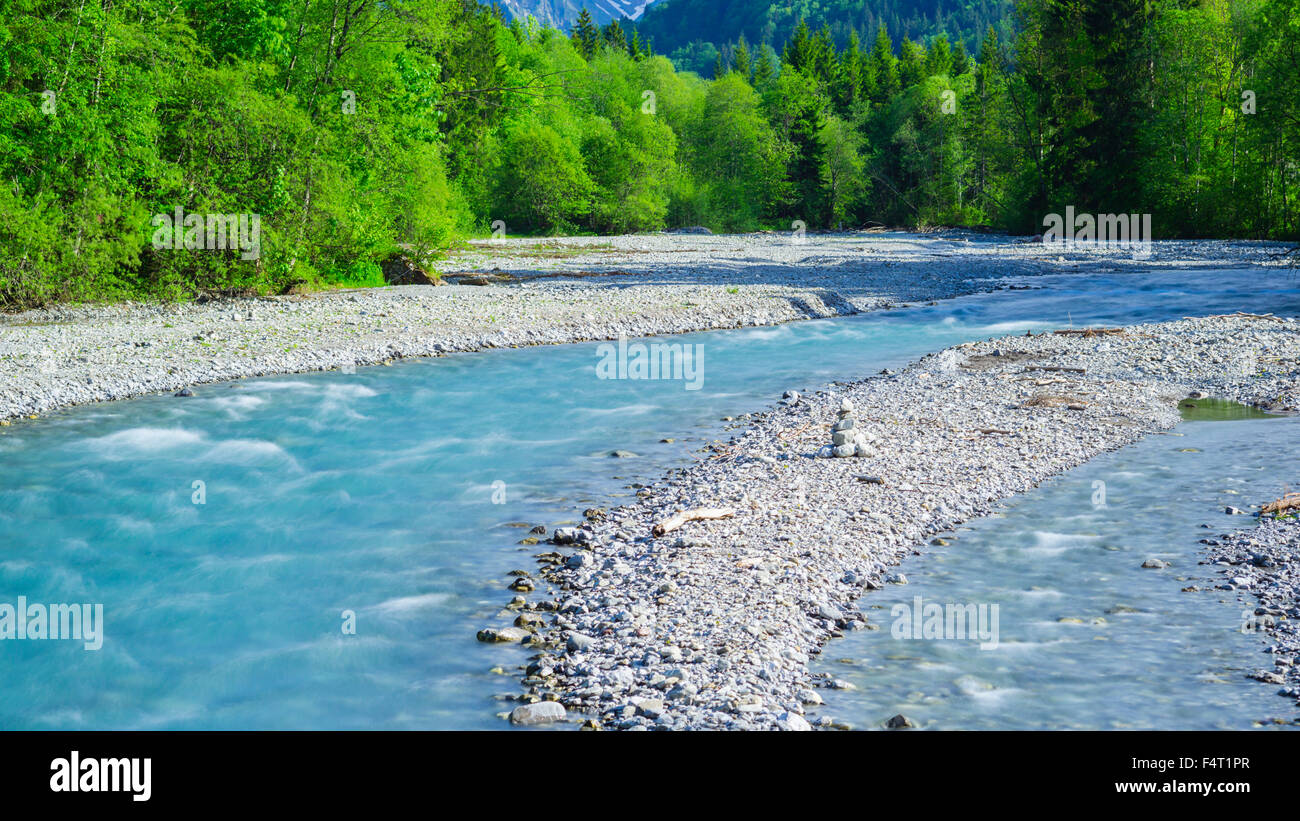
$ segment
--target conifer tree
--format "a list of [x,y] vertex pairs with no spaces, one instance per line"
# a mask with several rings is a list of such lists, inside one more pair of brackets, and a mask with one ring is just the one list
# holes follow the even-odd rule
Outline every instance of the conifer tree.
[[600,39],[600,33],[587,9],[584,7],[581,11],[572,35],[572,39],[576,48],[589,60],[593,58],[599,45]]
[[945,34],[940,34],[933,39],[927,51],[924,67],[924,75],[928,77],[937,75],[952,76],[953,72],[953,60],[950,46]]
[[976,77],[976,93],[983,93],[994,73],[1001,73],[1001,57],[999,39],[996,31],[993,26],[989,25],[977,56]]
[[759,55],[755,63],[753,75],[753,85],[757,88],[761,89],[767,86],[775,76],[775,70],[771,57],[771,53],[768,46],[764,45],[760,50]]
[[810,61],[809,73],[822,83],[824,88],[831,88],[836,84],[838,67],[834,42],[829,26],[822,27],[812,41],[810,52]]
[[953,43],[952,52],[952,76],[959,76],[964,74],[970,69],[970,60],[963,40],[959,38]]
[[602,31],[602,37],[606,45],[617,52],[624,53],[629,51],[628,43],[626,35],[618,20],[613,20]]
[[903,38],[897,63],[900,89],[905,90],[921,82],[926,76],[926,65],[927,53],[925,47],[909,38]]
[[863,56],[861,52],[859,36],[855,30],[851,33],[848,48],[840,55],[838,73],[840,80],[836,87],[835,98],[842,112],[846,112],[856,103],[863,98]]
[[753,68],[752,61],[746,39],[742,33],[733,53],[732,66],[732,70],[740,75],[748,82],[751,80]]
[[812,63],[813,39],[810,29],[805,20],[801,18],[792,37],[785,47],[782,54],[782,62],[788,65],[797,71],[804,71]]
[[892,43],[886,27],[883,23],[878,28],[870,59],[870,63],[876,86],[876,97],[872,100],[878,105],[882,105],[895,96],[900,89],[899,84],[897,59],[894,55]]

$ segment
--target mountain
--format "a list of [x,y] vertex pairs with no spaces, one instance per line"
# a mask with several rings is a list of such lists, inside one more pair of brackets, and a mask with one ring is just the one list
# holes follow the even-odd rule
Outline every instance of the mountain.
[[604,25],[613,20],[631,19],[636,21],[654,0],[498,0],[497,4],[513,19],[526,17],[530,15],[545,25],[565,31],[569,31],[578,18],[580,12],[585,5],[597,25]]
[[837,44],[843,48],[854,30],[869,47],[879,25],[884,22],[896,44],[903,37],[919,40],[944,32],[952,39],[961,38],[969,50],[977,49],[988,25],[993,25],[1005,37],[1009,32],[1013,0],[784,0],[660,0],[637,21],[636,28],[658,53],[671,55],[696,43],[711,43],[719,47],[737,41],[742,34],[751,45],[770,44],[779,52],[802,18],[815,31],[828,24]]

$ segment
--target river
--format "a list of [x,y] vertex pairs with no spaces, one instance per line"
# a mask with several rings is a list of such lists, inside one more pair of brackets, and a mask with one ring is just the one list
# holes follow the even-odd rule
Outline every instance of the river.
[[[703,388],[689,391],[683,381],[600,380],[596,344],[481,352],[358,370],[265,378],[203,387],[194,398],[152,397],[72,409],[0,430],[0,602],[102,603],[105,641],[97,651],[70,641],[0,641],[0,727],[7,729],[501,729],[499,694],[517,692],[513,669],[529,656],[521,647],[478,643],[474,631],[499,620],[511,569],[535,569],[524,525],[574,522],[585,507],[616,505],[722,431],[722,418],[760,409],[789,389],[815,389],[830,380],[860,378],[961,341],[1075,324],[1120,324],[1244,310],[1300,314],[1300,288],[1280,273],[1240,270],[1034,277],[1030,287],[846,318],[689,335],[665,341],[703,345]],[[861,689],[834,697],[832,714],[866,726],[901,708],[939,726],[1240,726],[1275,699],[1264,685],[1240,682],[1239,669],[1260,663],[1258,638],[1230,630],[1234,605],[1203,607],[1164,572],[1135,569],[1150,551],[1172,555],[1176,573],[1193,575],[1194,525],[1215,520],[1216,490],[1243,476],[1243,500],[1280,476],[1243,424],[1295,432],[1291,421],[1187,424],[1186,438],[1158,436],[1018,499],[1005,517],[982,520],[944,551],[929,552],[904,569],[914,584],[876,595],[883,605],[916,594],[1005,603],[1003,651],[964,661],[968,648],[884,647],[889,628],[831,643],[825,656],[854,658],[838,675],[855,678]],[[1093,475],[1107,477],[1112,504],[1103,515],[1083,502]],[[1067,630],[1052,619],[1066,615],[1090,619],[1121,603],[1139,611]],[[1143,506],[1155,497],[1172,504],[1157,516]],[[1224,473],[1220,458],[1239,457],[1240,471]],[[1169,452],[1194,440],[1202,454]],[[1153,483],[1174,476],[1167,494]]]

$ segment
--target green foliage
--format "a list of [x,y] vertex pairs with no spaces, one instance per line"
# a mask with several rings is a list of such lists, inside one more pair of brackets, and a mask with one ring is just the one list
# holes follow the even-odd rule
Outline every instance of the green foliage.
[[[638,26],[580,24],[572,36],[502,16],[473,0],[350,0],[341,7],[308,0],[114,0],[0,0],[0,310],[59,302],[382,285],[381,265],[395,254],[426,261],[458,238],[504,220],[509,232],[635,232],[702,223],[718,232],[807,226],[962,224],[1040,231],[1046,212],[1153,213],[1157,236],[1232,235],[1300,239],[1300,0],[1019,0],[1014,34],[1001,5],[933,1],[921,25],[917,2],[861,4],[830,0],[773,6],[737,0],[704,10],[673,57],[695,69],[682,72],[641,38],[675,8],[692,9],[694,0],[662,0]],[[258,217],[258,247],[167,247],[156,227],[181,214]],[[717,9],[760,9],[712,44]]]
[[825,193],[826,224],[841,228],[851,213],[856,210],[862,196],[869,188],[869,181],[865,174],[865,161],[862,153],[863,141],[850,124],[832,114],[818,134],[818,143],[820,158],[819,181]]
[[696,178],[700,181],[706,221],[728,231],[752,230],[762,224],[766,204],[776,200],[782,179],[783,153],[775,135],[760,110],[758,97],[751,87],[737,75],[730,73],[711,85],[705,98],[700,119],[695,131],[697,146],[693,164]]
[[967,0],[791,0],[775,3],[770,0],[660,0],[649,7],[636,24],[637,30],[662,53],[671,53],[696,41],[718,45],[737,42],[742,34],[750,44],[769,44],[778,48],[794,38],[801,21],[813,32],[825,28],[837,46],[845,47],[854,33],[865,39],[872,37],[880,26],[886,26],[898,37],[928,38],[941,33],[967,40],[972,47],[990,24],[1009,34],[1012,0],[990,0],[978,3]]
[[[436,92],[437,52],[449,47],[450,22],[434,0],[408,4],[424,16],[406,17],[373,0],[354,3],[347,26],[307,0],[249,0],[234,4],[197,1],[184,7],[142,0],[113,4],[67,4],[45,0],[5,0],[0,116],[0,212],[0,307],[20,307],[53,301],[152,296],[182,298],[204,293],[276,292],[303,285],[376,284],[380,262],[401,248],[425,251],[448,243],[455,223],[454,197],[444,174]],[[155,215],[173,216],[178,211],[207,223],[207,215],[228,215],[260,228],[252,253],[225,232],[225,220],[213,218],[222,247],[169,248]]]
[[1293,195],[1300,181],[1298,128],[1300,104],[1300,60],[1297,53],[1300,5],[1296,0],[1190,4],[1178,2],[1023,0],[1017,71],[1009,80],[1010,122],[1019,150],[1027,159],[1012,192],[1029,205],[1019,224],[1030,227],[1048,211],[1060,212],[1066,204],[1094,213],[1152,213],[1156,236],[1239,235],[1278,238],[1300,237],[1300,211]]
[[573,141],[564,139],[555,129],[537,120],[525,119],[509,123],[499,148],[501,161],[494,198],[496,210],[492,211],[512,227],[558,233],[573,229],[579,219],[591,211],[590,198],[593,184],[585,169],[581,154]]

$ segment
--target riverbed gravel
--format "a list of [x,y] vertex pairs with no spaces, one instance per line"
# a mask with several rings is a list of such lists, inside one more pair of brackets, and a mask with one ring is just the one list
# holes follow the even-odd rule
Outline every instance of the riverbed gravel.
[[[1098,455],[1175,426],[1180,399],[1200,395],[1228,398],[1281,412],[1300,411],[1300,321],[1234,315],[1134,326],[1117,333],[1045,333],[964,344],[925,357],[903,370],[783,400],[739,423],[729,441],[715,443],[697,462],[638,492],[638,502],[593,517],[585,526],[553,533],[556,548],[540,555],[539,590],[513,604],[526,624],[546,623],[526,640],[539,652],[524,681],[523,701],[555,699],[593,729],[801,729],[844,726],[819,711],[819,690],[847,684],[808,672],[808,661],[833,636],[870,626],[855,602],[864,591],[907,582],[893,567],[923,541],[964,521],[991,513],[1005,499]],[[832,427],[848,407],[870,444],[870,457],[831,458]],[[653,527],[681,510],[733,509],[730,518],[692,522],[660,536]]]
[[857,233],[796,237],[772,233],[734,236],[646,235],[605,238],[517,239],[471,244],[440,265],[448,286],[406,286],[266,298],[220,299],[202,303],[161,303],[58,307],[0,317],[0,419],[41,414],[66,406],[165,392],[194,391],[203,384],[245,377],[376,365],[401,358],[497,348],[643,336],[771,324],[855,313],[909,301],[931,300],[1014,285],[1015,278],[1049,274],[1203,266],[1270,265],[1279,247],[1264,242],[1156,242],[1150,259],[1134,259],[1130,252],[1101,247],[1061,252],[1051,246],[963,232],[933,234]]
[[1261,518],[1254,527],[1203,540],[1210,545],[1206,563],[1216,568],[1222,579],[1218,589],[1237,592],[1243,603],[1242,631],[1259,633],[1266,643],[1262,651],[1270,656],[1271,664],[1250,674],[1256,680],[1279,687],[1278,693],[1300,702],[1300,520],[1293,518]]

